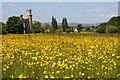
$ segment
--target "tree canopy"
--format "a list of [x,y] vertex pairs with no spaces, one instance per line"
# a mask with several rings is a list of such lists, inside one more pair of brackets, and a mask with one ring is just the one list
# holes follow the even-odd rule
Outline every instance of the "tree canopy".
[[118,17],[112,17],[108,22],[104,23],[102,23],[98,26],[97,27],[96,31],[100,33],[120,33],[120,16],[116,16]]
[[41,27],[41,23],[38,21],[34,21],[33,26],[33,32],[36,33],[44,32],[43,28]]
[[80,32],[83,28],[81,24],[78,24],[77,27],[78,32]]
[[65,32],[68,27],[68,25],[67,18],[63,18],[62,20],[62,24],[63,32]]
[[7,21],[7,29],[8,33],[16,34],[17,33],[23,33],[23,26],[22,22],[19,17],[13,16],[14,17],[9,17]]
[[52,17],[52,21],[51,23],[54,33],[57,29],[57,24],[56,17],[55,19],[53,15]]

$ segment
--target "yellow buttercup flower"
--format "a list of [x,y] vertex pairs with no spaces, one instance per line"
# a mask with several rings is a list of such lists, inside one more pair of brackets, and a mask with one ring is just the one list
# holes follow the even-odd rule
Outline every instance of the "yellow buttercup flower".
[[96,74],[99,75],[99,73]]
[[12,78],[14,78],[13,74],[11,77]]
[[92,50],[94,47],[95,46],[91,46]]
[[65,76],[64,78],[71,78],[69,76]]
[[115,54],[112,54],[112,56],[115,56]]
[[72,78],[75,76],[71,75]]
[[47,75],[45,75],[45,78],[49,78],[49,76]]
[[46,74],[47,72],[48,71],[44,71],[43,74]]
[[51,73],[54,74],[54,72]]
[[50,78],[56,78],[54,76],[50,76]]
[[61,71],[56,71],[56,74],[59,74],[60,72]]
[[25,78],[27,77],[22,74],[21,74],[17,77],[20,78]]
[[86,73],[81,73],[82,76],[86,75],[84,74]]
[[86,78],[90,79],[92,77],[89,76]]
[[9,66],[6,66],[6,68],[9,68]]

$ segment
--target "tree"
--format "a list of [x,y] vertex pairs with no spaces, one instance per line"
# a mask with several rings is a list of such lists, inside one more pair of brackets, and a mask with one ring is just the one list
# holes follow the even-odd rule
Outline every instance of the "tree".
[[108,24],[111,25],[116,26],[120,26],[120,16],[116,16],[118,17],[113,17],[109,20]]
[[55,19],[52,15],[52,22],[51,22],[54,33],[57,29],[57,24],[56,17]]
[[7,25],[5,23],[1,22],[0,23],[0,32],[1,30],[0,34],[7,34],[8,33],[7,30]]
[[120,26],[117,26],[117,33],[120,33]]
[[116,16],[118,17],[113,17],[109,20],[108,25],[110,25],[114,26],[114,29],[115,27],[117,31],[116,32],[116,33],[120,33],[120,16]]
[[112,17],[109,21],[105,23],[101,23],[100,25],[96,27],[96,32],[103,33],[120,33],[120,16],[116,16],[118,17]]
[[2,34],[2,22],[0,22],[0,34]]
[[67,19],[65,18],[62,19],[62,24],[63,32],[65,32],[68,27]]
[[7,21],[7,29],[8,33],[16,34],[17,33],[23,33],[23,28],[24,30],[22,22],[19,17],[13,16],[14,17],[9,17]]
[[36,33],[44,32],[42,26],[41,28],[41,23],[38,21],[34,21],[33,28],[33,32]]
[[62,22],[63,33],[64,31],[65,33],[65,28],[66,30],[64,23],[65,22],[63,17]]
[[95,26],[90,26],[90,30],[94,32],[95,32]]
[[108,25],[106,29],[106,33],[116,33],[117,31],[117,27],[110,25]]
[[106,29],[107,23],[101,23],[98,27],[97,25],[96,32],[101,33],[105,33],[106,31]]
[[81,24],[78,24],[77,27],[78,32],[82,31],[83,28]]

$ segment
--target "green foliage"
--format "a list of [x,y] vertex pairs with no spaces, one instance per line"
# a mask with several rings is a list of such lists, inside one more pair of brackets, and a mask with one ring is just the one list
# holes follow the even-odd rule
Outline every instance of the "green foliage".
[[0,29],[2,32],[2,34],[7,34],[8,33],[6,29],[7,29],[7,25],[5,23],[1,22],[0,23],[1,29]]
[[117,27],[110,25],[108,25],[106,29],[106,32],[109,33],[116,33],[117,31]]
[[90,27],[89,26],[85,26],[85,28],[84,26],[82,30],[85,32],[89,32],[90,31]]
[[96,27],[94,26],[86,26],[85,28],[84,26],[82,30],[86,32],[95,32],[96,31]]
[[[81,23],[80,25],[79,23],[76,27],[78,31],[78,32],[83,31],[90,32],[95,31],[99,33],[120,33],[120,16],[116,16],[118,17],[112,17],[109,21],[105,23],[101,23],[100,25],[96,27],[94,26],[82,27]],[[67,18],[63,18],[62,21],[62,25],[60,26],[57,25],[56,17],[55,19],[53,15],[51,23],[52,27],[48,24],[47,23],[42,27],[41,28],[41,23],[38,21],[36,21],[33,25],[33,30],[31,30],[35,33],[38,33],[43,32],[41,33],[48,32],[52,32],[50,33],[59,32],[65,32],[70,33],[68,32],[73,32],[73,28],[72,30],[68,25]],[[0,28],[1,32],[0,33],[4,34],[9,33],[15,34],[18,33],[23,33],[23,29],[24,30],[22,22],[19,17],[13,16],[11,17],[9,17],[6,23],[7,24],[1,23],[0,22],[1,26]]]
[[53,31],[56,31],[57,29],[57,24],[56,17],[55,19],[52,15],[52,20],[51,24],[52,24]]
[[77,27],[78,32],[82,31],[83,28],[81,24],[78,24]]
[[109,20],[108,24],[111,25],[116,26],[120,26],[120,16],[116,16],[118,17],[113,17]]
[[62,29],[62,25],[60,25],[59,24],[58,29]]
[[117,28],[117,33],[120,33],[120,26],[115,27]]
[[58,29],[54,32],[57,33],[62,33],[64,31],[62,29]]
[[90,30],[91,32],[95,32],[95,28],[97,27],[94,26],[90,26]]
[[98,27],[97,25],[96,32],[101,33],[105,33],[106,31],[106,24],[108,23],[101,23]]
[[66,18],[63,18],[62,20],[62,24],[63,32],[65,32],[68,27],[68,23]]
[[104,23],[101,23],[98,27],[97,25],[96,32],[103,33],[120,33],[120,16],[116,16],[118,17],[112,17],[108,22]]
[[96,31],[97,32],[101,33],[105,33],[106,27],[107,26],[99,26]]
[[24,30],[22,23],[22,22],[19,17],[13,16],[14,17],[9,17],[7,21],[7,29],[8,33],[16,34],[17,33],[23,33],[23,28]]
[[71,27],[67,28],[66,31],[67,33],[74,32],[74,29]]
[[2,22],[0,22],[0,34],[2,34]]
[[36,33],[44,32],[44,30],[41,26],[41,23],[39,21],[35,21],[33,25],[33,32]]

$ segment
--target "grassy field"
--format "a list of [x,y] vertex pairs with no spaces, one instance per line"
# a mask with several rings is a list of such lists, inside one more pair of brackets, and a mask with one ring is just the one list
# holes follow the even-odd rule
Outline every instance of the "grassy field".
[[119,78],[120,80],[120,47],[119,43],[120,37],[116,36],[118,35],[92,34],[83,33],[81,34],[60,34],[62,35],[54,34],[29,34],[31,35],[26,34],[4,35],[2,37],[2,77],[5,78],[37,78],[35,79],[44,78],[89,78],[87,79],[94,78]]

